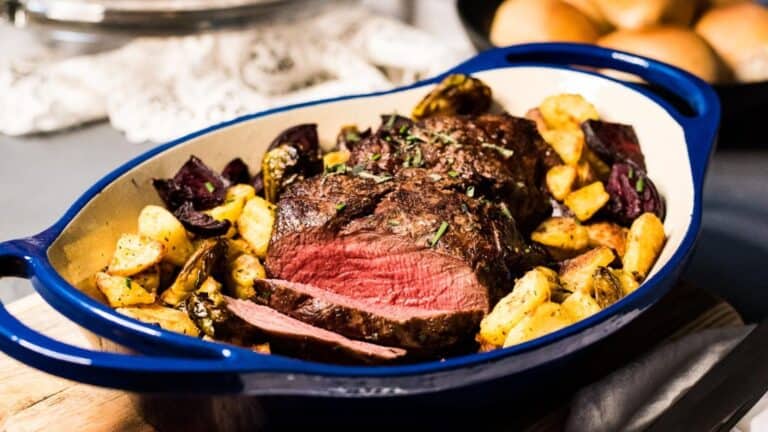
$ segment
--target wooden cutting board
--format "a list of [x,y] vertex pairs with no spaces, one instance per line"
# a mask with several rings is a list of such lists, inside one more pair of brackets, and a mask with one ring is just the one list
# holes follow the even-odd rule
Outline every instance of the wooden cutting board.
[[[28,367],[0,353],[0,431],[14,432],[41,431],[121,432],[154,431],[153,427],[144,421],[132,403],[129,393],[85,385],[52,376]],[[655,306],[621,331],[632,344],[621,347],[627,358],[611,356],[609,352],[598,354],[603,360],[591,376],[596,378],[622,365],[651,348],[655,344],[706,328],[742,324],[741,318],[730,305],[702,290],[694,289],[688,284],[680,284]],[[8,308],[11,313],[32,328],[60,341],[85,348],[91,348],[89,340],[76,325],[55,311],[36,294],[10,304]],[[558,430],[567,412],[567,405],[556,411],[536,417],[541,419],[531,430]],[[615,353],[616,348],[608,346],[608,350]],[[615,357],[613,364],[609,360]]]

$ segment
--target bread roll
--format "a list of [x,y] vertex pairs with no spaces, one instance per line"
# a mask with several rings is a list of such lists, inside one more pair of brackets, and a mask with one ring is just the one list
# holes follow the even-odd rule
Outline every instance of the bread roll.
[[699,0],[594,0],[608,21],[618,28],[623,29],[637,29],[664,24],[687,26],[691,23],[695,12],[699,4]]
[[598,40],[599,45],[656,59],[676,66],[686,70],[709,82],[717,82],[721,76],[721,66],[715,54],[705,41],[694,32],[683,28],[675,27],[652,27],[639,30],[620,30],[609,34]]
[[714,49],[730,68],[738,81],[759,81],[768,80],[768,8],[752,2],[744,2],[712,9],[706,12],[696,25],[695,29]]
[[601,10],[594,0],[562,0],[573,6],[590,19],[596,24],[600,32],[604,32],[610,30],[612,26],[605,17]]
[[499,46],[522,43],[535,42],[560,41],[590,43],[595,41],[599,34],[595,24],[574,7],[560,0],[506,0],[498,8],[491,27],[490,38],[493,44]]

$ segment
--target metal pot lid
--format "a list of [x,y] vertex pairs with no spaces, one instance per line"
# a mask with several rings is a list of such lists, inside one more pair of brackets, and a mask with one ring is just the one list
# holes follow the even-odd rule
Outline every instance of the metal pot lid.
[[101,32],[128,32],[133,34],[176,33],[186,33],[209,29],[245,25],[255,20],[262,19],[287,10],[295,10],[310,3],[316,4],[320,2],[309,0],[0,0],[7,10],[10,21],[20,26],[40,24],[53,27]]

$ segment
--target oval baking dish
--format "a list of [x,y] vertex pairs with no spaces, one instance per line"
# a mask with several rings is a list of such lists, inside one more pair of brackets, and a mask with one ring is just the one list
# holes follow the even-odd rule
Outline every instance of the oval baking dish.
[[[408,111],[442,76],[392,91],[312,102],[262,112],[217,125],[156,148],[121,166],[90,188],[53,227],[36,236],[0,244],[0,276],[29,277],[38,293],[52,306],[84,328],[136,354],[91,351],[61,344],[27,328],[0,306],[0,350],[33,367],[77,381],[135,391],[186,392],[213,394],[326,396],[356,398],[417,395],[488,384],[500,379],[522,382],[551,365],[560,362],[618,330],[656,302],[676,280],[697,236],[701,215],[701,193],[708,160],[714,144],[720,115],[717,97],[706,83],[683,71],[642,57],[615,51],[575,44],[536,44],[489,50],[447,72],[473,74],[491,86],[497,103],[513,114],[520,115],[550,94],[566,92],[584,94],[608,120],[634,125],[651,173],[668,206],[665,229],[670,237],[650,276],[637,291],[590,318],[543,337],[505,349],[416,364],[388,366],[342,366],[260,354],[242,348],[171,333],[123,316],[89,297],[81,282],[104,266],[119,234],[135,229],[135,215],[151,200],[157,201],[150,179],[168,177],[193,153],[216,167],[238,155],[255,164],[272,137],[290,125],[306,122],[318,123],[321,141],[331,142],[335,133],[344,123],[373,124],[382,112]],[[607,78],[593,71],[597,68],[607,68],[637,75],[674,95],[687,104],[694,115],[682,115],[670,103],[645,88]]]

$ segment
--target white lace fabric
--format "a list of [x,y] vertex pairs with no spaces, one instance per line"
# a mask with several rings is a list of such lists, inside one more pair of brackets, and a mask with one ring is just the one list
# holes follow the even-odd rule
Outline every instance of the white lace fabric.
[[449,48],[435,37],[393,19],[374,15],[361,7],[341,4],[308,18],[284,20],[278,23],[258,25],[247,30],[220,32],[193,36],[137,39],[113,51],[62,59],[54,49],[38,45],[0,57],[0,134],[20,135],[55,131],[106,118],[132,142],[163,142],[216,123],[273,107],[320,98],[381,90],[408,83],[443,71],[469,54]]

